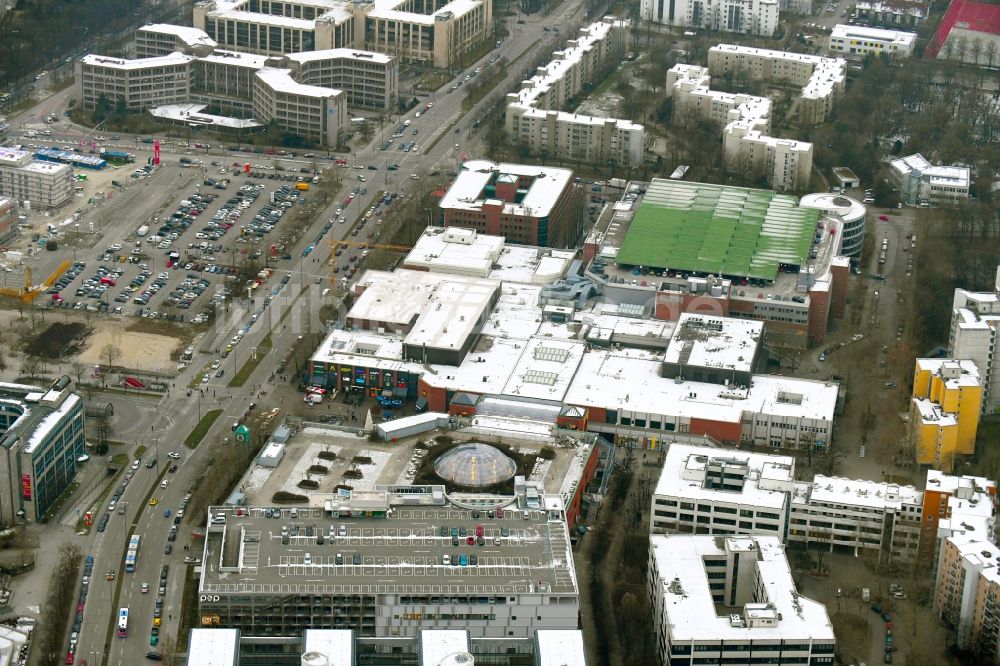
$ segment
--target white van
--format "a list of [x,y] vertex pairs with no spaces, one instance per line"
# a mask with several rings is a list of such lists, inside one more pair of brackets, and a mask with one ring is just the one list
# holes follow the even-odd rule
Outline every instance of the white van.
[[307,566],[311,565],[312,563],[311,553],[305,553],[304,556],[303,564]]

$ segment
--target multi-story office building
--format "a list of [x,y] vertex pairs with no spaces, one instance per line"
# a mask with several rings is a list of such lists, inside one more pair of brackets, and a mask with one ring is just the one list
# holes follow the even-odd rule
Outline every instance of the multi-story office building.
[[252,635],[242,636],[239,628],[223,629],[193,628],[190,633],[187,666],[234,666],[265,663],[269,666],[382,666],[387,663],[421,666],[458,666],[484,663],[494,666],[587,666],[582,633],[578,630],[536,630],[531,637],[478,638],[461,628],[420,630],[416,636],[383,637],[379,638],[366,637],[351,629],[307,629],[299,635],[271,637],[264,644]]
[[786,540],[791,501],[794,491],[794,473],[795,461],[793,457],[675,444],[668,449],[663,468],[652,497],[650,534],[690,533],[727,536],[743,534],[768,535]]
[[122,104],[132,111],[144,110],[156,106],[186,102],[190,98],[191,86],[190,64],[196,57],[177,52],[166,55],[135,59],[127,59],[89,54],[79,59],[76,64],[76,75],[77,96],[85,109],[95,108],[102,98],[113,104]]
[[650,537],[648,580],[657,647],[662,663],[675,665],[707,663],[749,666],[755,664],[820,665],[833,663],[836,641],[831,621],[823,605],[797,592],[781,539],[771,536],[720,537],[687,535]]
[[72,481],[85,450],[84,410],[82,398],[70,389],[71,380],[64,376],[47,388],[29,385],[0,383],[0,472],[5,480],[0,493],[0,523],[8,526],[22,520],[32,522],[42,518]]
[[995,413],[1000,406],[1000,372],[994,372],[993,360],[998,327],[1000,327],[1000,266],[998,266],[993,292],[974,292],[963,289],[955,289],[953,299],[948,348],[950,358],[971,360],[977,369],[983,389],[982,408],[983,413]]
[[846,83],[846,61],[841,58],[833,58],[720,43],[709,50],[708,66],[711,76],[731,75],[736,76],[743,75],[758,80],[802,86],[798,102],[797,117],[802,123],[817,124],[829,119],[836,101],[842,97]]
[[484,0],[456,0],[425,5],[399,0],[377,0],[361,2],[349,2],[345,0],[288,0],[259,2],[255,0],[208,0],[194,4],[193,26],[203,30],[222,47],[238,51],[275,55],[342,48],[371,50],[387,54],[401,62],[423,62],[443,69],[458,65],[464,56],[492,37],[492,3]]
[[[205,625],[235,627],[255,636],[290,636],[308,629],[353,629],[357,635],[369,637],[416,637],[422,630],[461,627],[473,638],[530,638],[539,629],[576,630],[578,621],[579,599],[562,499],[556,495],[535,497],[528,493],[495,499],[494,505],[478,504],[480,509],[502,508],[503,516],[490,521],[475,518],[470,510],[451,503],[442,487],[410,486],[364,492],[356,490],[350,500],[332,495],[307,508],[211,507],[199,586],[199,616]],[[467,530],[473,543],[452,544],[459,527]]]
[[281,66],[292,68],[294,79],[311,85],[342,90],[346,93],[348,106],[390,112],[395,111],[399,94],[397,60],[393,57],[370,51],[361,51],[354,49],[330,49],[326,50],[289,54],[283,58]]
[[192,55],[208,55],[217,48],[218,44],[203,31],[196,28],[169,24],[148,24],[135,31],[135,56],[140,59],[167,56],[178,51]]
[[17,221],[18,207],[17,203],[14,199],[0,196],[0,243],[8,243],[18,234]]
[[571,244],[574,239],[568,235],[570,224],[569,203],[573,188],[573,173],[570,169],[514,164],[499,164],[482,160],[463,162],[457,177],[439,203],[442,224],[446,227],[458,226],[495,236],[502,236],[513,243],[545,247]]
[[[77,62],[77,96],[84,108],[94,108],[102,97],[114,102],[124,102],[131,110],[164,108],[163,116],[172,118],[171,105],[193,103],[208,106],[213,112],[235,116],[242,120],[253,115],[262,123],[274,121],[284,130],[323,145],[337,145],[340,133],[348,121],[347,105],[384,111],[394,108],[398,94],[398,70],[396,58],[380,54],[349,49],[335,49],[292,54],[286,57],[276,57],[210,48],[215,42],[199,29],[165,25],[143,27],[136,35],[137,52],[157,55],[134,60],[88,55]],[[198,121],[211,122],[213,117],[201,114]],[[172,47],[180,49],[160,56],[164,50]]]
[[971,181],[971,171],[969,167],[961,166],[934,166],[919,153],[890,161],[890,178],[898,190],[903,203],[913,206],[958,206],[968,200]]
[[837,24],[829,36],[829,50],[834,53],[864,56],[869,54],[880,55],[884,53],[891,56],[907,57],[912,55],[916,40],[916,33],[860,26]]
[[27,201],[31,207],[39,209],[58,208],[71,200],[73,195],[73,170],[71,165],[39,160],[35,160],[31,152],[0,147],[0,194],[22,203]]
[[642,0],[640,4],[640,17],[645,20],[674,26],[763,36],[771,37],[777,29],[779,21],[779,0],[724,0],[718,3],[706,2],[702,0]]
[[982,403],[983,387],[976,364],[970,360],[942,359],[917,359],[916,363],[910,409],[909,427],[916,463],[951,473],[957,456],[974,454]]
[[532,78],[522,82],[519,92],[507,94],[505,126],[511,141],[527,146],[533,153],[593,163],[612,163],[622,166],[641,164],[645,147],[643,126],[630,121],[564,112],[559,109],[602,73],[618,65],[624,56],[628,46],[629,27],[627,22],[606,18],[581,29],[576,39],[569,40],[565,49],[555,52],[553,61],[538,69]]
[[[867,551],[882,559],[915,560],[921,536],[924,494],[911,486],[820,476],[809,482],[795,482],[794,477],[794,458],[784,456],[675,444],[668,449],[661,475],[652,498],[650,534],[685,533],[728,536],[752,534],[773,536],[784,541],[824,546],[856,554]],[[924,536],[932,543],[938,538],[935,531]]]
[[347,97],[344,91],[300,83],[291,77],[292,71],[287,69],[264,68],[255,75],[252,98],[255,117],[272,119],[285,130],[306,138],[321,145],[338,146],[340,132],[347,120]]

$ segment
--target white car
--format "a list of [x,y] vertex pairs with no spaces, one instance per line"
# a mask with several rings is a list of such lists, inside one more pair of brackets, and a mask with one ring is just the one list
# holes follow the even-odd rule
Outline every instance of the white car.
[[140,465],[140,461],[136,460],[132,464],[131,468],[133,471],[138,470],[138,469]]
[[172,451],[167,453],[168,457],[175,460],[178,460],[182,457],[179,453]]
[[161,488],[165,488],[169,485],[169,481],[168,479],[164,479],[161,483],[160,486]]

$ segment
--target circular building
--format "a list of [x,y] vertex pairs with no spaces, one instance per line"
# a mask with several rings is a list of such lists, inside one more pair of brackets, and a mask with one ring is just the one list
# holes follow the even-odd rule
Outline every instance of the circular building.
[[799,203],[800,207],[816,209],[826,216],[836,217],[843,222],[843,232],[840,251],[840,255],[855,256],[860,253],[864,234],[866,209],[864,205],[853,198],[834,193],[817,193],[803,196]]
[[435,473],[445,480],[464,487],[485,487],[503,482],[513,477],[516,471],[516,464],[512,459],[495,447],[483,443],[469,442],[455,447],[439,457],[434,464]]

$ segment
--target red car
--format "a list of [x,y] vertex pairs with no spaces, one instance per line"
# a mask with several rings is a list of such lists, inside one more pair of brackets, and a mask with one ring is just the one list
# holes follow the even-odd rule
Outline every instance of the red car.
[[65,659],[65,664],[72,666],[75,662],[75,658],[73,653],[72,652],[68,652]]
[[879,218],[879,220],[885,222],[886,220],[887,222],[889,218],[885,215],[880,215]]

